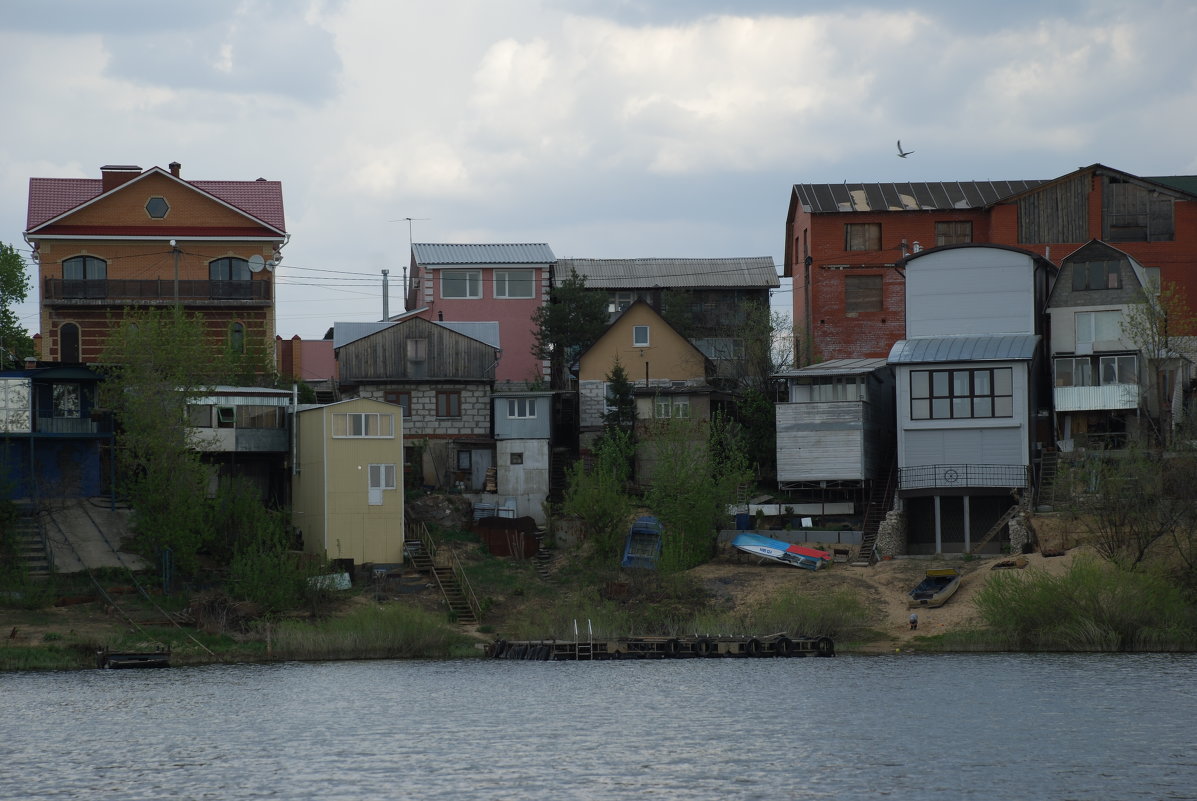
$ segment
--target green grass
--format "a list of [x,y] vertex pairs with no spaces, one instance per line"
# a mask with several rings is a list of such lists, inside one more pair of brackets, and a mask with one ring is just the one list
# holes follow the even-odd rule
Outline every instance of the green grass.
[[786,633],[791,636],[826,636],[835,639],[860,637],[865,633],[869,619],[869,612],[858,596],[848,590],[830,594],[814,596],[790,592],[777,595],[766,602],[743,612],[720,612],[696,616],[688,626],[690,630],[703,633],[758,634]]
[[458,658],[479,655],[471,639],[461,634],[433,614],[401,604],[390,604],[385,606],[364,606],[345,616],[312,622],[286,621],[278,624],[271,633],[273,658],[303,660],[369,658]]

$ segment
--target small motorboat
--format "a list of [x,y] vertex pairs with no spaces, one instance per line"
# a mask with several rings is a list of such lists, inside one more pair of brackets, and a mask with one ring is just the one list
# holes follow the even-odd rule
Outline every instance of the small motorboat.
[[831,560],[831,556],[829,552],[797,545],[756,534],[746,533],[737,536],[732,542],[733,547],[741,551],[792,566],[813,570],[817,570]]
[[932,608],[942,606],[955,592],[958,588],[960,583],[960,574],[955,568],[927,569],[924,579],[913,589],[909,593],[910,599],[908,603],[909,608]]

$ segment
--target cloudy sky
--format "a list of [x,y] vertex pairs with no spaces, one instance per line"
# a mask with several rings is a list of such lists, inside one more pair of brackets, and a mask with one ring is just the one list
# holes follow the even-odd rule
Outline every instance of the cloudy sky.
[[[1097,161],[1139,175],[1197,174],[1197,64],[1191,55],[1197,8],[1190,0],[1009,0],[1003,3],[738,0],[187,0],[3,0],[0,18],[0,84],[5,110],[0,141],[0,239],[22,248],[28,177],[98,177],[101,164],[182,165],[184,179],[281,179],[291,240],[278,273],[278,332],[318,338],[334,320],[372,320],[381,316],[380,269],[392,270],[392,313],[399,310],[410,235],[423,242],[547,242],[559,257],[771,256],[781,265],[788,198],[794,182],[1048,179]],[[36,329],[35,299],[20,309],[29,328]],[[896,139],[915,154],[897,159]],[[775,302],[789,304],[788,286]]]

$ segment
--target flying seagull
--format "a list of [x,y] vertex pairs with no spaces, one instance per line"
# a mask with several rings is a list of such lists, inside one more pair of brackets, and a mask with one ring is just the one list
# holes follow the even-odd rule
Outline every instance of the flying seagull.
[[903,151],[902,146],[900,140],[898,140],[897,143],[898,157],[905,158],[915,151]]

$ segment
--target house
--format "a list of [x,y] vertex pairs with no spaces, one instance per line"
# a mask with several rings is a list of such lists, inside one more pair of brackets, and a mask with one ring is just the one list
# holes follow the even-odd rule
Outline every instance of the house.
[[1015,246],[1056,260],[1094,238],[1113,243],[1146,266],[1160,269],[1162,282],[1179,284],[1191,306],[1197,308],[1197,280],[1189,274],[1197,257],[1197,181],[1188,176],[1144,178],[1096,164],[1051,180],[898,183],[795,184],[787,213],[784,275],[793,278],[795,326],[799,335],[799,364],[842,358],[885,357],[894,343],[906,336],[907,300],[901,263],[904,256],[925,249],[956,244],[994,244]]
[[187,436],[191,447],[200,453],[205,463],[211,466],[210,498],[215,496],[218,482],[233,480],[255,487],[259,496],[278,505],[284,504],[289,496],[290,484],[287,469],[291,440],[288,413],[295,401],[291,390],[256,387],[215,386],[201,390],[200,394],[189,398],[187,408]]
[[96,406],[97,388],[102,376],[83,366],[38,363],[28,360],[25,369],[0,372],[0,498],[93,497],[112,492],[112,418]]
[[606,294],[610,323],[638,300],[645,301],[658,310],[715,365],[717,375],[736,379],[744,370],[743,323],[752,304],[766,310],[770,308],[770,292],[781,285],[772,257],[741,257],[737,258],[707,258],[559,259],[553,267],[553,281],[560,282],[575,274],[584,279],[586,289]]
[[276,335],[275,341],[276,369],[280,376],[300,381],[310,387],[318,403],[329,403],[338,399],[336,362],[332,339],[305,340],[296,335],[288,340]]
[[887,545],[912,554],[967,552],[979,545],[1029,491],[1036,443],[1050,435],[1047,424],[1051,396],[1046,387],[1043,310],[1055,267],[1033,252],[998,245],[959,245],[923,250],[900,262],[906,277],[906,327],[909,335],[894,345],[887,359],[895,374],[898,476],[897,490],[906,525],[906,542]]
[[501,355],[494,377],[498,383],[512,389],[532,388],[548,380],[548,363],[532,355],[536,332],[529,322],[539,307],[548,301],[551,265],[556,258],[547,244],[449,244],[413,243],[411,269],[406,301],[407,313],[437,322],[460,323],[489,323],[497,326]]
[[401,564],[403,557],[404,527],[404,495],[400,477],[403,455],[403,411],[395,405],[364,398],[356,398],[327,405],[300,407],[295,414],[295,450],[292,483],[292,520],[305,551],[330,559],[350,559],[359,564]]
[[100,167],[101,178],[30,178],[25,237],[37,262],[40,291],[41,359],[69,364],[97,362],[105,348],[109,330],[123,318],[125,310],[180,306],[201,318],[212,345],[240,350],[256,346],[268,353],[274,343],[275,327],[273,271],[287,242],[281,188],[277,180],[184,180],[178,161],[166,169],[119,165]]
[[371,323],[335,323],[333,341],[342,394],[393,403],[404,415],[405,474],[409,484],[486,491],[488,472],[494,467],[495,441],[492,435],[490,397],[500,356],[498,323],[491,322],[440,322],[410,315],[400,320]]
[[513,517],[530,516],[539,524],[545,523],[544,503],[549,499],[554,468],[559,473],[564,473],[564,466],[576,454],[567,448],[558,450],[553,447],[553,416],[556,398],[566,393],[549,392],[497,391],[491,396],[496,452],[496,493],[509,508],[514,507]]

